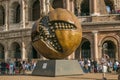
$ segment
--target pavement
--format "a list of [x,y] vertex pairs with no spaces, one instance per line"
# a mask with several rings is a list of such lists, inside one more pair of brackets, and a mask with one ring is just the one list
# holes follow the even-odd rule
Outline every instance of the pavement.
[[[0,75],[0,80],[102,80],[102,73],[88,73],[81,75],[67,76],[62,76],[52,77],[38,76],[32,76],[32,75],[27,73],[26,75]],[[118,75],[114,73],[108,73],[104,76],[106,76],[107,80],[118,80],[117,77],[118,79]]]

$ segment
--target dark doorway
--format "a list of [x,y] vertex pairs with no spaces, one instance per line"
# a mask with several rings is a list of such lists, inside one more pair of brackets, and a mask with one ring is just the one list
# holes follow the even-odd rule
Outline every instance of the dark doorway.
[[0,8],[0,26],[4,25],[5,23],[5,11],[3,7],[1,5]]
[[0,60],[4,60],[5,57],[4,52],[4,48],[2,44],[0,44]]
[[110,58],[116,58],[115,55],[116,51],[116,47],[114,43],[111,41],[105,41],[102,46],[102,52],[103,54],[107,54]]
[[82,45],[81,50],[81,58],[91,58],[91,53],[90,46],[90,42],[89,41],[85,41]]
[[20,21],[20,5],[19,3],[16,7],[16,13],[15,17],[16,15],[15,22],[15,23],[19,23]]
[[32,47],[32,55],[33,59],[35,59],[39,58],[39,56],[37,52],[33,46]]
[[88,16],[90,14],[89,1],[90,0],[83,0],[81,4],[81,16]]
[[21,59],[21,49],[20,45],[16,42],[15,41],[12,45],[12,48],[9,54],[11,58]]
[[39,0],[37,0],[33,3],[32,10],[32,20],[34,21],[39,19],[40,17],[40,4]]

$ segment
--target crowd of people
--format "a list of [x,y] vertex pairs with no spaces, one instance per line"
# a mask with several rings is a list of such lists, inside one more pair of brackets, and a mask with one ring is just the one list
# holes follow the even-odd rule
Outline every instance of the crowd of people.
[[6,62],[5,61],[1,61],[0,64],[0,74],[12,74],[10,75],[15,74],[25,74],[26,71],[31,71],[35,68],[36,64],[36,61],[25,61],[18,59],[14,60],[10,60]]
[[[87,73],[91,72],[89,73],[94,72],[95,73],[99,72],[103,73],[101,72],[105,72],[103,71],[111,73],[112,72],[113,72],[117,73],[120,68],[120,62],[117,60],[113,60],[102,58],[99,62],[95,60],[89,59],[83,59],[79,60],[79,63],[85,73]],[[104,70],[104,68],[105,68],[105,69]],[[106,71],[105,71],[105,70],[106,70]]]
[[[82,59],[81,60],[80,58],[79,63],[82,69],[85,73],[88,73],[95,72],[93,73],[102,72],[100,73],[104,72],[108,72],[110,73],[114,71],[115,73],[119,71],[120,69],[120,62],[117,60],[112,60],[109,58],[107,58],[106,56],[102,58],[99,62],[95,60],[91,59],[86,59],[88,58]],[[33,71],[36,65],[37,60],[25,60],[25,61],[20,59],[16,59],[14,60],[9,60],[5,62],[6,61],[1,61],[0,64],[0,74],[25,74],[26,71]]]

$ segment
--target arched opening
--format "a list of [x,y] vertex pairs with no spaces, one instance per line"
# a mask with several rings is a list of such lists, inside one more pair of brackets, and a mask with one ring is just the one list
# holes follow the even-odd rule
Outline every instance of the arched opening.
[[37,0],[33,3],[32,8],[32,20],[34,21],[39,19],[40,17],[40,4],[39,0]]
[[80,59],[91,58],[91,52],[90,43],[88,39],[84,38],[83,38],[81,43],[77,49],[76,48],[75,55],[75,59],[79,59],[78,60]]
[[11,15],[13,19],[13,23],[19,23],[20,22],[20,18],[21,14],[19,13],[21,13],[20,8],[20,4],[18,2],[14,2],[12,5],[12,12],[11,10],[12,14],[13,15]]
[[16,16],[15,20],[16,18],[15,23],[19,23],[20,21],[20,5],[17,5],[16,10]]
[[41,58],[40,57],[40,56],[37,52],[33,46],[32,47],[32,55],[33,59]]
[[112,0],[104,0],[106,5],[107,12],[110,13],[114,13],[115,11],[114,5],[114,1]]
[[81,58],[91,58],[91,54],[90,43],[89,41],[86,41],[82,43],[81,50]]
[[63,0],[53,0],[52,5],[54,9],[57,8],[63,8]]
[[4,47],[1,43],[0,46],[0,60],[4,60],[5,57],[4,52]]
[[0,6],[0,26],[4,25],[5,23],[5,11],[3,7],[4,6]]
[[83,0],[81,4],[81,16],[88,16],[90,14],[89,1],[90,0]]
[[117,57],[115,55],[116,51],[116,47],[114,43],[112,41],[108,40],[109,41],[105,41],[102,46],[102,55],[105,54],[106,54],[110,57],[108,58],[114,59]]
[[10,55],[9,53],[10,58],[21,59],[21,49],[20,45],[16,42],[15,42],[13,43],[12,43],[11,48]]

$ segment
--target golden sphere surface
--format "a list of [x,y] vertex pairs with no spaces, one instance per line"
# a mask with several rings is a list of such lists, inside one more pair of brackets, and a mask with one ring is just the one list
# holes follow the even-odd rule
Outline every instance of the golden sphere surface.
[[74,52],[76,49],[80,44],[82,37],[82,32],[81,25],[79,21],[75,15],[71,12],[65,9],[60,8],[56,8],[58,9],[55,9],[51,11],[46,15],[42,17],[37,21],[36,22],[33,26],[32,28],[32,32],[31,36],[32,42],[33,47],[41,54],[45,57],[49,59],[61,59],[65,58]]

